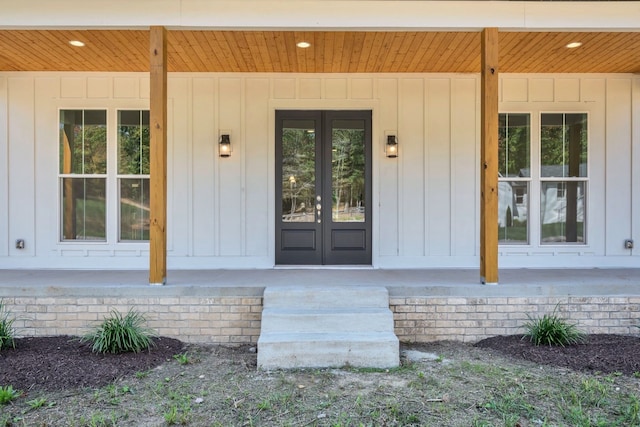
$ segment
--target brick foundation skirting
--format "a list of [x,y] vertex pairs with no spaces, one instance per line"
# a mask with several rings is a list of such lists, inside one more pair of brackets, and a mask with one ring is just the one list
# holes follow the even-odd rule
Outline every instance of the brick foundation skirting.
[[[3,297],[2,301],[15,319],[14,325],[18,336],[83,335],[114,309],[124,313],[133,308],[144,314],[150,327],[162,336],[174,337],[186,342],[240,344],[257,342],[260,332],[262,297],[231,296],[209,298],[180,296],[176,297],[77,297]],[[427,342],[441,340],[474,342],[491,336],[522,333],[522,324],[528,320],[527,314],[535,317],[552,312],[556,307],[562,317],[578,325],[580,329],[588,333],[640,334],[640,296],[619,297],[566,297],[490,297],[486,298],[442,297],[392,297],[389,303],[394,316],[396,334],[402,342]]]

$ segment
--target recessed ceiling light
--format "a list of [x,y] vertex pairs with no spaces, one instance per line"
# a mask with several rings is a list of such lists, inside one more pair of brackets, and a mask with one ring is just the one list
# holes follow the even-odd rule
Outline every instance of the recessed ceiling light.
[[564,47],[571,49],[576,48],[582,46],[582,43],[580,42],[572,42],[568,44]]
[[300,48],[307,48],[311,46],[310,42],[302,41],[295,44]]
[[81,41],[77,40],[72,40],[68,42],[70,43],[69,44],[76,47],[84,47],[85,45],[85,43]]

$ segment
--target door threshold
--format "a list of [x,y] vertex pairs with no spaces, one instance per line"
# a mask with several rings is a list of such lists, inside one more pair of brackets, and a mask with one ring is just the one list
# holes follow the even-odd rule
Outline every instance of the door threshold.
[[372,270],[374,269],[372,265],[275,265],[274,268],[276,270]]

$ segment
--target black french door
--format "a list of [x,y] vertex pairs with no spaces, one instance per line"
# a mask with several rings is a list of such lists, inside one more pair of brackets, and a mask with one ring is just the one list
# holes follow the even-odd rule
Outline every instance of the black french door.
[[314,265],[357,264],[371,264],[371,111],[282,111],[276,113],[276,264]]

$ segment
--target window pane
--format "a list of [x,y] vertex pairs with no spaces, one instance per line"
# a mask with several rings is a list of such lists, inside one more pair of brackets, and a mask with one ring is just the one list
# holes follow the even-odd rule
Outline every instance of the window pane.
[[585,195],[586,183],[573,181],[546,181],[541,183],[541,228],[542,232],[541,241],[545,243],[566,242],[585,242],[584,226],[585,220]]
[[364,201],[365,187],[364,120],[333,120],[332,125],[332,218],[333,222],[365,222],[365,217]]
[[315,176],[315,157],[316,137],[315,120],[285,120],[283,124],[282,159],[282,222],[315,222],[315,205],[316,201]]
[[62,178],[62,189],[63,197],[62,204],[63,240],[106,240],[106,178]]
[[528,243],[528,217],[529,183],[521,181],[499,181],[498,186],[499,203],[498,208],[499,242],[504,243]]
[[149,111],[133,110],[135,111],[118,111],[118,174],[149,174],[149,143],[150,139],[149,126]]
[[120,179],[120,240],[149,240],[149,215],[150,211],[149,202],[149,178],[143,178],[139,179]]
[[530,114],[499,114],[499,174],[503,177],[530,177]]
[[553,113],[555,114],[542,114],[541,121],[541,177],[587,177],[587,114],[583,113],[575,114]]
[[106,174],[106,146],[107,142],[106,123],[106,110],[100,110],[90,111],[86,110],[60,110],[60,150],[59,155],[60,173],[67,174]]

